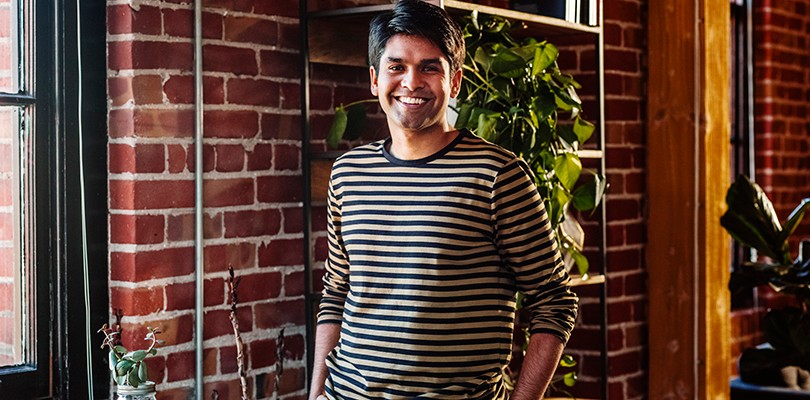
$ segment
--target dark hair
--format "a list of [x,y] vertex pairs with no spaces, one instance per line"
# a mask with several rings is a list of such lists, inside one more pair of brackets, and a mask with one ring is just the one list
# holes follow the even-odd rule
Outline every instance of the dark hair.
[[378,72],[381,58],[388,40],[395,35],[399,34],[419,36],[426,38],[438,47],[448,59],[451,67],[451,72],[461,68],[464,62],[465,52],[465,46],[462,33],[459,27],[447,13],[444,9],[422,0],[399,0],[392,11],[378,15],[370,22],[368,55],[369,53],[369,62]]

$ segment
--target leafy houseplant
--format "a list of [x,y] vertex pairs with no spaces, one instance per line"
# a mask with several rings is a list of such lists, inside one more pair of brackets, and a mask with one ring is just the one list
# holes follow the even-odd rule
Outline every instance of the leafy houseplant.
[[147,357],[156,355],[157,352],[156,345],[162,342],[155,337],[161,332],[158,328],[147,328],[148,332],[144,340],[151,342],[146,350],[139,350],[129,351],[124,346],[117,344],[120,333],[120,329],[110,328],[105,323],[99,331],[105,333],[105,338],[102,344],[101,348],[110,347],[109,360],[109,365],[110,369],[113,373],[115,382],[120,387],[129,387],[136,388],[140,385],[154,384],[148,381],[147,368],[145,361]]
[[[455,108],[458,114],[454,128],[468,128],[482,138],[498,144],[523,158],[534,172],[538,190],[543,198],[553,228],[563,250],[576,262],[580,274],[585,275],[588,270],[588,260],[581,254],[582,244],[573,233],[582,230],[578,222],[568,215],[569,204],[581,211],[595,210],[601,200],[607,186],[604,176],[591,170],[594,179],[582,184],[578,184],[583,167],[577,152],[594,132],[594,125],[581,117],[581,102],[575,90],[581,87],[572,77],[561,72],[556,63],[558,51],[552,44],[529,38],[519,43],[509,35],[511,23],[502,17],[488,16],[480,18],[474,10],[462,23],[467,53],[465,59],[462,87]],[[334,148],[341,139],[353,140],[357,138],[365,120],[365,103],[377,101],[368,99],[336,107],[334,121],[327,137],[327,143]],[[571,117],[569,123],[557,124],[560,115]]]
[[741,379],[750,383],[769,384],[782,382],[779,369],[788,366],[796,366],[810,371],[810,257],[800,255],[794,259],[790,256],[789,240],[803,218],[810,203],[810,198],[804,198],[781,225],[771,202],[759,186],[744,176],[739,176],[728,190],[726,198],[728,210],[721,218],[721,224],[735,240],[754,249],[762,256],[766,256],[768,260],[742,263],[732,272],[729,287],[732,292],[759,286],[768,285],[776,291],[793,297],[797,306],[769,310],[762,321],[762,333],[771,348],[763,349],[746,349],[741,356],[739,364]]

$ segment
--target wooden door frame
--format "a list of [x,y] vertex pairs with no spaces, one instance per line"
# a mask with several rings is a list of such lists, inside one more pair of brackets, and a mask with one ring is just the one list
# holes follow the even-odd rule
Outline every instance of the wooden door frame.
[[647,130],[649,210],[647,261],[649,284],[649,399],[727,399],[729,395],[730,361],[730,300],[727,288],[730,260],[730,241],[718,222],[725,207],[725,192],[730,183],[729,160],[730,114],[730,8],[728,0],[690,0],[686,1],[650,0],[648,11],[648,49],[649,71]]

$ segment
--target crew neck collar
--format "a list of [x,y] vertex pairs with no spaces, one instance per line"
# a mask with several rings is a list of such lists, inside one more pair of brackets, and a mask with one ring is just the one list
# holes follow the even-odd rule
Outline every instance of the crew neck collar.
[[429,156],[418,159],[408,160],[403,160],[396,157],[388,150],[390,147],[392,140],[391,136],[383,142],[382,150],[384,157],[393,164],[404,166],[414,166],[423,165],[428,163],[443,156],[453,149],[462,139],[468,135],[466,129],[459,129],[456,137],[442,149]]

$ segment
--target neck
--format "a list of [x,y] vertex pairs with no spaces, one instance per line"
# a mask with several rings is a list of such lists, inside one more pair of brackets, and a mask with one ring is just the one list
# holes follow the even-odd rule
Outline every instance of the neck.
[[389,151],[395,157],[402,160],[415,160],[431,156],[447,146],[458,136],[459,132],[453,129],[449,126],[440,126],[430,131],[391,131],[391,143]]

